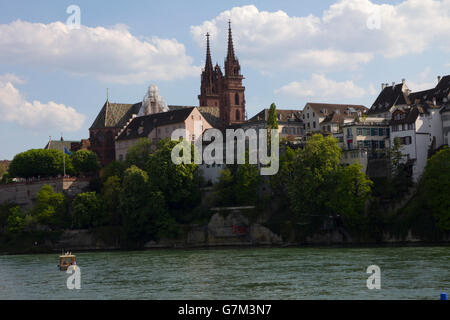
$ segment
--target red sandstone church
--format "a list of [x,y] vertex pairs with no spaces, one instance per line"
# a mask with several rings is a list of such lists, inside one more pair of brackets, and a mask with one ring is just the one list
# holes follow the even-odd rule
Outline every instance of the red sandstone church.
[[207,34],[207,50],[205,67],[201,77],[201,92],[199,96],[198,95],[200,106],[217,107],[220,111],[220,117],[221,123],[225,126],[238,123],[243,123],[246,117],[245,108],[245,88],[242,84],[243,76],[242,77],[239,61],[235,55],[232,36],[231,22],[229,26],[227,58],[225,60],[225,74],[224,76],[218,64],[213,68],[210,47],[209,34]]
[[[199,110],[202,116],[210,125],[205,127],[225,128],[229,126],[244,123],[246,119],[245,102],[245,87],[241,84],[244,78],[241,73],[241,69],[239,61],[235,55],[232,36],[231,23],[229,23],[227,56],[224,64],[225,76],[217,64],[213,68],[211,55],[209,34],[207,34],[207,47],[205,67],[201,76],[201,86],[199,98]],[[106,165],[116,159],[116,137],[121,133],[137,119],[137,115],[141,113],[142,102],[134,104],[124,104],[112,103],[107,100],[90,129],[90,149],[96,153],[102,165]],[[173,118],[177,118],[176,112],[183,113],[185,108],[194,108],[190,106],[173,106],[169,105],[168,110],[173,113]]]

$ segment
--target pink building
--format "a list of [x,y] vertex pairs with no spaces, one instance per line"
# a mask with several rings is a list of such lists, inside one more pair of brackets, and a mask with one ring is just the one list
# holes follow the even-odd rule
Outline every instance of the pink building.
[[[186,139],[193,142],[198,139],[201,134],[206,130],[212,128],[211,124],[207,121],[197,107],[190,107],[172,111],[159,113],[138,117],[133,117],[123,128],[116,137],[115,142],[115,146],[116,160],[120,161],[125,160],[128,149],[136,145],[140,139],[148,139],[156,143],[161,140],[166,138],[170,139],[173,132],[178,129],[186,129]],[[197,130],[199,133],[196,132],[195,125],[198,125]]]

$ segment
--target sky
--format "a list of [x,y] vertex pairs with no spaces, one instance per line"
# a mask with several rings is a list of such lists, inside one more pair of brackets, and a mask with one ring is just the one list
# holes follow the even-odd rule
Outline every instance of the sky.
[[235,52],[240,61],[244,79],[247,115],[251,117],[274,102],[279,109],[302,109],[307,102],[361,104],[370,107],[381,89],[381,83],[401,82],[403,78],[411,90],[416,91],[435,87],[438,75],[450,74],[450,0],[400,0],[396,1],[352,0],[301,1],[297,0],[209,1],[200,0],[132,1],[80,1],[70,0],[10,1],[0,0],[0,159],[12,159],[15,154],[34,148],[43,148],[51,135],[53,139],[78,140],[89,137],[89,129],[105,101],[108,87],[110,102],[136,103],[142,100],[150,84],[159,86],[159,93],[169,105],[198,105],[201,69],[205,62],[206,32],[211,33],[212,61],[222,66],[226,53],[228,20],[232,22]]

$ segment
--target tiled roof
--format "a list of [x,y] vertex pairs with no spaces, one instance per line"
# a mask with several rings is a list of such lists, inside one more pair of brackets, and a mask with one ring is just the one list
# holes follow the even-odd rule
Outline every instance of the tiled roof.
[[[125,129],[121,132],[117,138],[117,140],[127,140],[132,139],[143,138],[147,137],[151,132],[155,126],[160,126],[183,122],[184,122],[193,111],[194,107],[188,108],[180,108],[182,109],[166,112],[153,114],[134,118]],[[142,131],[138,130],[142,127]]]
[[[290,110],[276,109],[278,118],[278,122],[298,121],[302,122],[301,115],[301,111],[297,110]],[[269,116],[270,110],[271,109],[264,109],[250,119],[249,118],[248,122],[267,121]]]
[[[44,148],[44,149],[59,150],[61,150],[62,151],[65,146],[70,152],[72,143],[80,143],[80,141],[65,141],[57,140],[53,140],[52,139],[51,144],[48,142]],[[50,144],[50,149],[49,147],[49,143]]]
[[[396,110],[393,114],[392,120],[391,120],[390,124],[394,125],[395,124],[405,124],[414,123],[420,114],[428,113],[428,108],[425,106],[413,106],[413,107],[402,110]],[[405,118],[396,120],[394,116],[399,113],[403,113]]]
[[220,127],[221,123],[220,118],[220,109],[217,107],[198,107],[198,109],[204,118],[215,128],[216,128]]
[[138,114],[141,107],[142,103],[132,104],[125,104],[111,103],[108,101],[106,101],[103,107],[92,125],[90,129],[113,128],[120,128],[124,126],[128,120],[132,118],[133,114]]
[[381,92],[368,112],[370,114],[379,113],[389,111],[392,106],[397,105],[403,105],[409,103],[408,98],[408,89],[404,83],[400,83],[393,86],[386,86]]
[[188,106],[172,105],[168,105],[169,111],[173,111],[178,110],[189,108],[195,108],[195,106]]
[[332,123],[343,123],[345,119],[352,119],[356,118],[357,115],[353,115],[353,116],[340,113],[333,112],[332,114],[327,115],[323,121],[322,120],[321,124]]
[[[350,109],[351,110],[360,111],[363,113],[367,111],[368,110],[365,106],[361,105],[343,104],[338,104],[318,103],[314,103],[308,102],[305,107],[310,106],[317,114],[328,115],[337,110],[341,111],[339,112],[343,114],[344,114],[346,110]],[[326,113],[322,112],[326,110]]]

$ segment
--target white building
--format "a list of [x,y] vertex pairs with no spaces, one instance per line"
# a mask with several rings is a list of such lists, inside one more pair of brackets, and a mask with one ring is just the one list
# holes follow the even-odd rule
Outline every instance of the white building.
[[420,178],[426,165],[430,151],[432,151],[443,145],[442,124],[440,109],[438,106],[428,105],[415,106],[404,109],[400,108],[395,111],[392,116],[391,127],[391,145],[394,145],[394,139],[400,139],[402,153],[405,157],[404,161],[411,164],[412,168],[412,175],[413,181],[417,182]]
[[450,105],[445,105],[441,110],[441,116],[442,122],[443,134],[444,144],[448,145],[450,148]]

